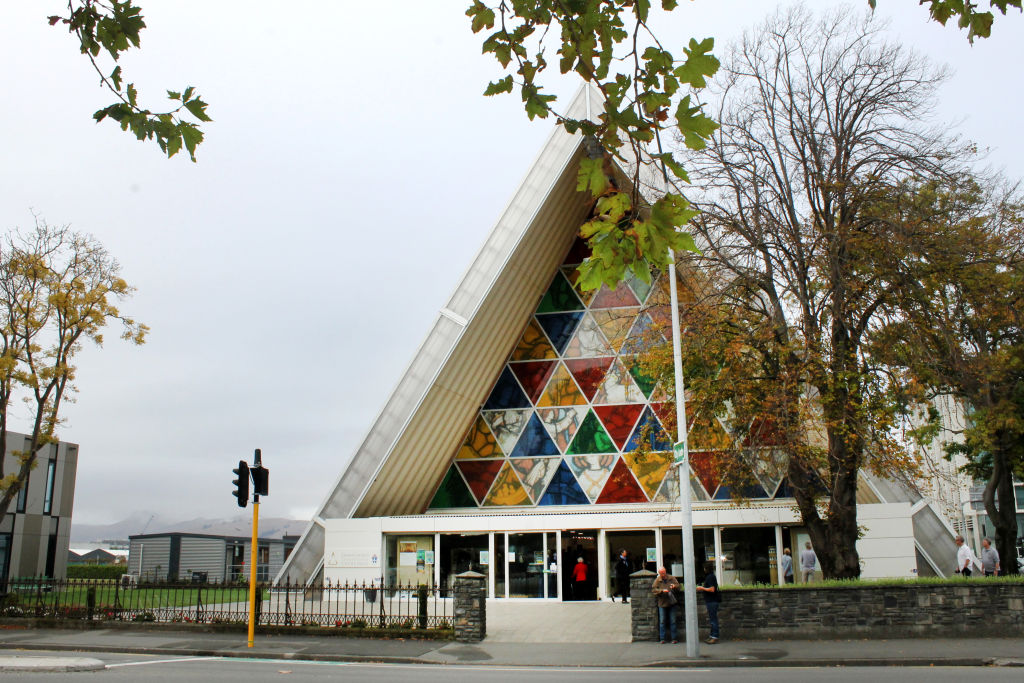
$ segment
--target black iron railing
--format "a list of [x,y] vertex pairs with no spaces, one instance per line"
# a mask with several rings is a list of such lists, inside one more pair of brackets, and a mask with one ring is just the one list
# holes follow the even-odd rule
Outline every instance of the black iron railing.
[[[43,577],[13,578],[0,583],[0,617],[13,617],[219,624],[247,623],[249,611],[249,590],[245,583],[212,584],[199,580],[192,582],[136,582],[127,577],[120,579],[52,579]],[[452,598],[435,587],[426,585],[382,585],[378,582],[352,583],[323,582],[308,586],[286,582],[277,586],[258,584],[256,614],[259,625],[376,628],[452,629]]]

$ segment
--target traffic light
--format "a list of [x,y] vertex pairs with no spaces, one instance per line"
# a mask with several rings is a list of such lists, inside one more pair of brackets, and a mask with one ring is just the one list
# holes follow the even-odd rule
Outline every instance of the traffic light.
[[250,473],[253,485],[253,490],[256,495],[263,496],[268,495],[268,490],[269,470],[261,465],[257,465],[250,469]]
[[240,460],[237,468],[233,469],[233,473],[238,477],[231,482],[236,486],[233,495],[237,498],[238,506],[244,508],[247,506],[249,494],[250,472],[248,465],[244,460]]

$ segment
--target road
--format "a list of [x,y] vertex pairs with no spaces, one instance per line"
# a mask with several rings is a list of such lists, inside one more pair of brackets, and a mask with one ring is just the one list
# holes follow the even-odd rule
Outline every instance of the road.
[[[896,677],[903,683],[939,683],[969,680],[973,682],[1022,681],[1022,669],[981,667],[969,668],[899,668],[897,672],[876,667],[856,668],[756,668],[654,669],[472,666],[462,665],[408,665],[313,662],[202,657],[169,657],[88,653],[84,655],[102,660],[107,664],[107,670],[93,673],[56,673],[4,674],[5,680],[89,682],[190,683],[196,682],[295,683],[328,681],[346,683],[515,683],[525,679],[533,683],[621,683],[624,679],[634,683],[704,682],[809,683],[874,680]],[[57,653],[34,653],[21,651],[19,655],[45,654],[51,657]]]

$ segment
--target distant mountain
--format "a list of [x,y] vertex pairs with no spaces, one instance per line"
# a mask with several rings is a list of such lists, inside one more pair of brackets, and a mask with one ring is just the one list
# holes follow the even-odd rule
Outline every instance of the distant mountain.
[[[134,513],[128,518],[112,524],[80,524],[73,521],[71,529],[71,543],[91,543],[109,540],[126,540],[129,536],[144,533],[182,532],[245,537],[251,536],[251,518],[245,515],[229,519],[216,519],[200,518],[183,521],[170,521],[150,512]],[[309,521],[270,517],[260,519],[259,535],[263,538],[279,538],[285,535],[300,535],[305,529]]]

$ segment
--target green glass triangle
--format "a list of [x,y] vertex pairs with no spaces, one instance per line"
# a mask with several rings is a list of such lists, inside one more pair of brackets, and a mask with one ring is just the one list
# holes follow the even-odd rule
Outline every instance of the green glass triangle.
[[617,448],[593,411],[591,409],[578,429],[575,437],[567,451],[567,455],[599,454],[604,453],[617,453]]
[[542,299],[536,313],[551,313],[584,310],[584,306],[576,295],[571,284],[567,280],[559,271],[555,276],[550,286]]
[[645,397],[649,399],[656,385],[656,380],[643,372],[637,364],[633,363],[629,368],[630,373]]
[[477,507],[476,502],[459,473],[453,464],[449,469],[428,508],[433,509]]

